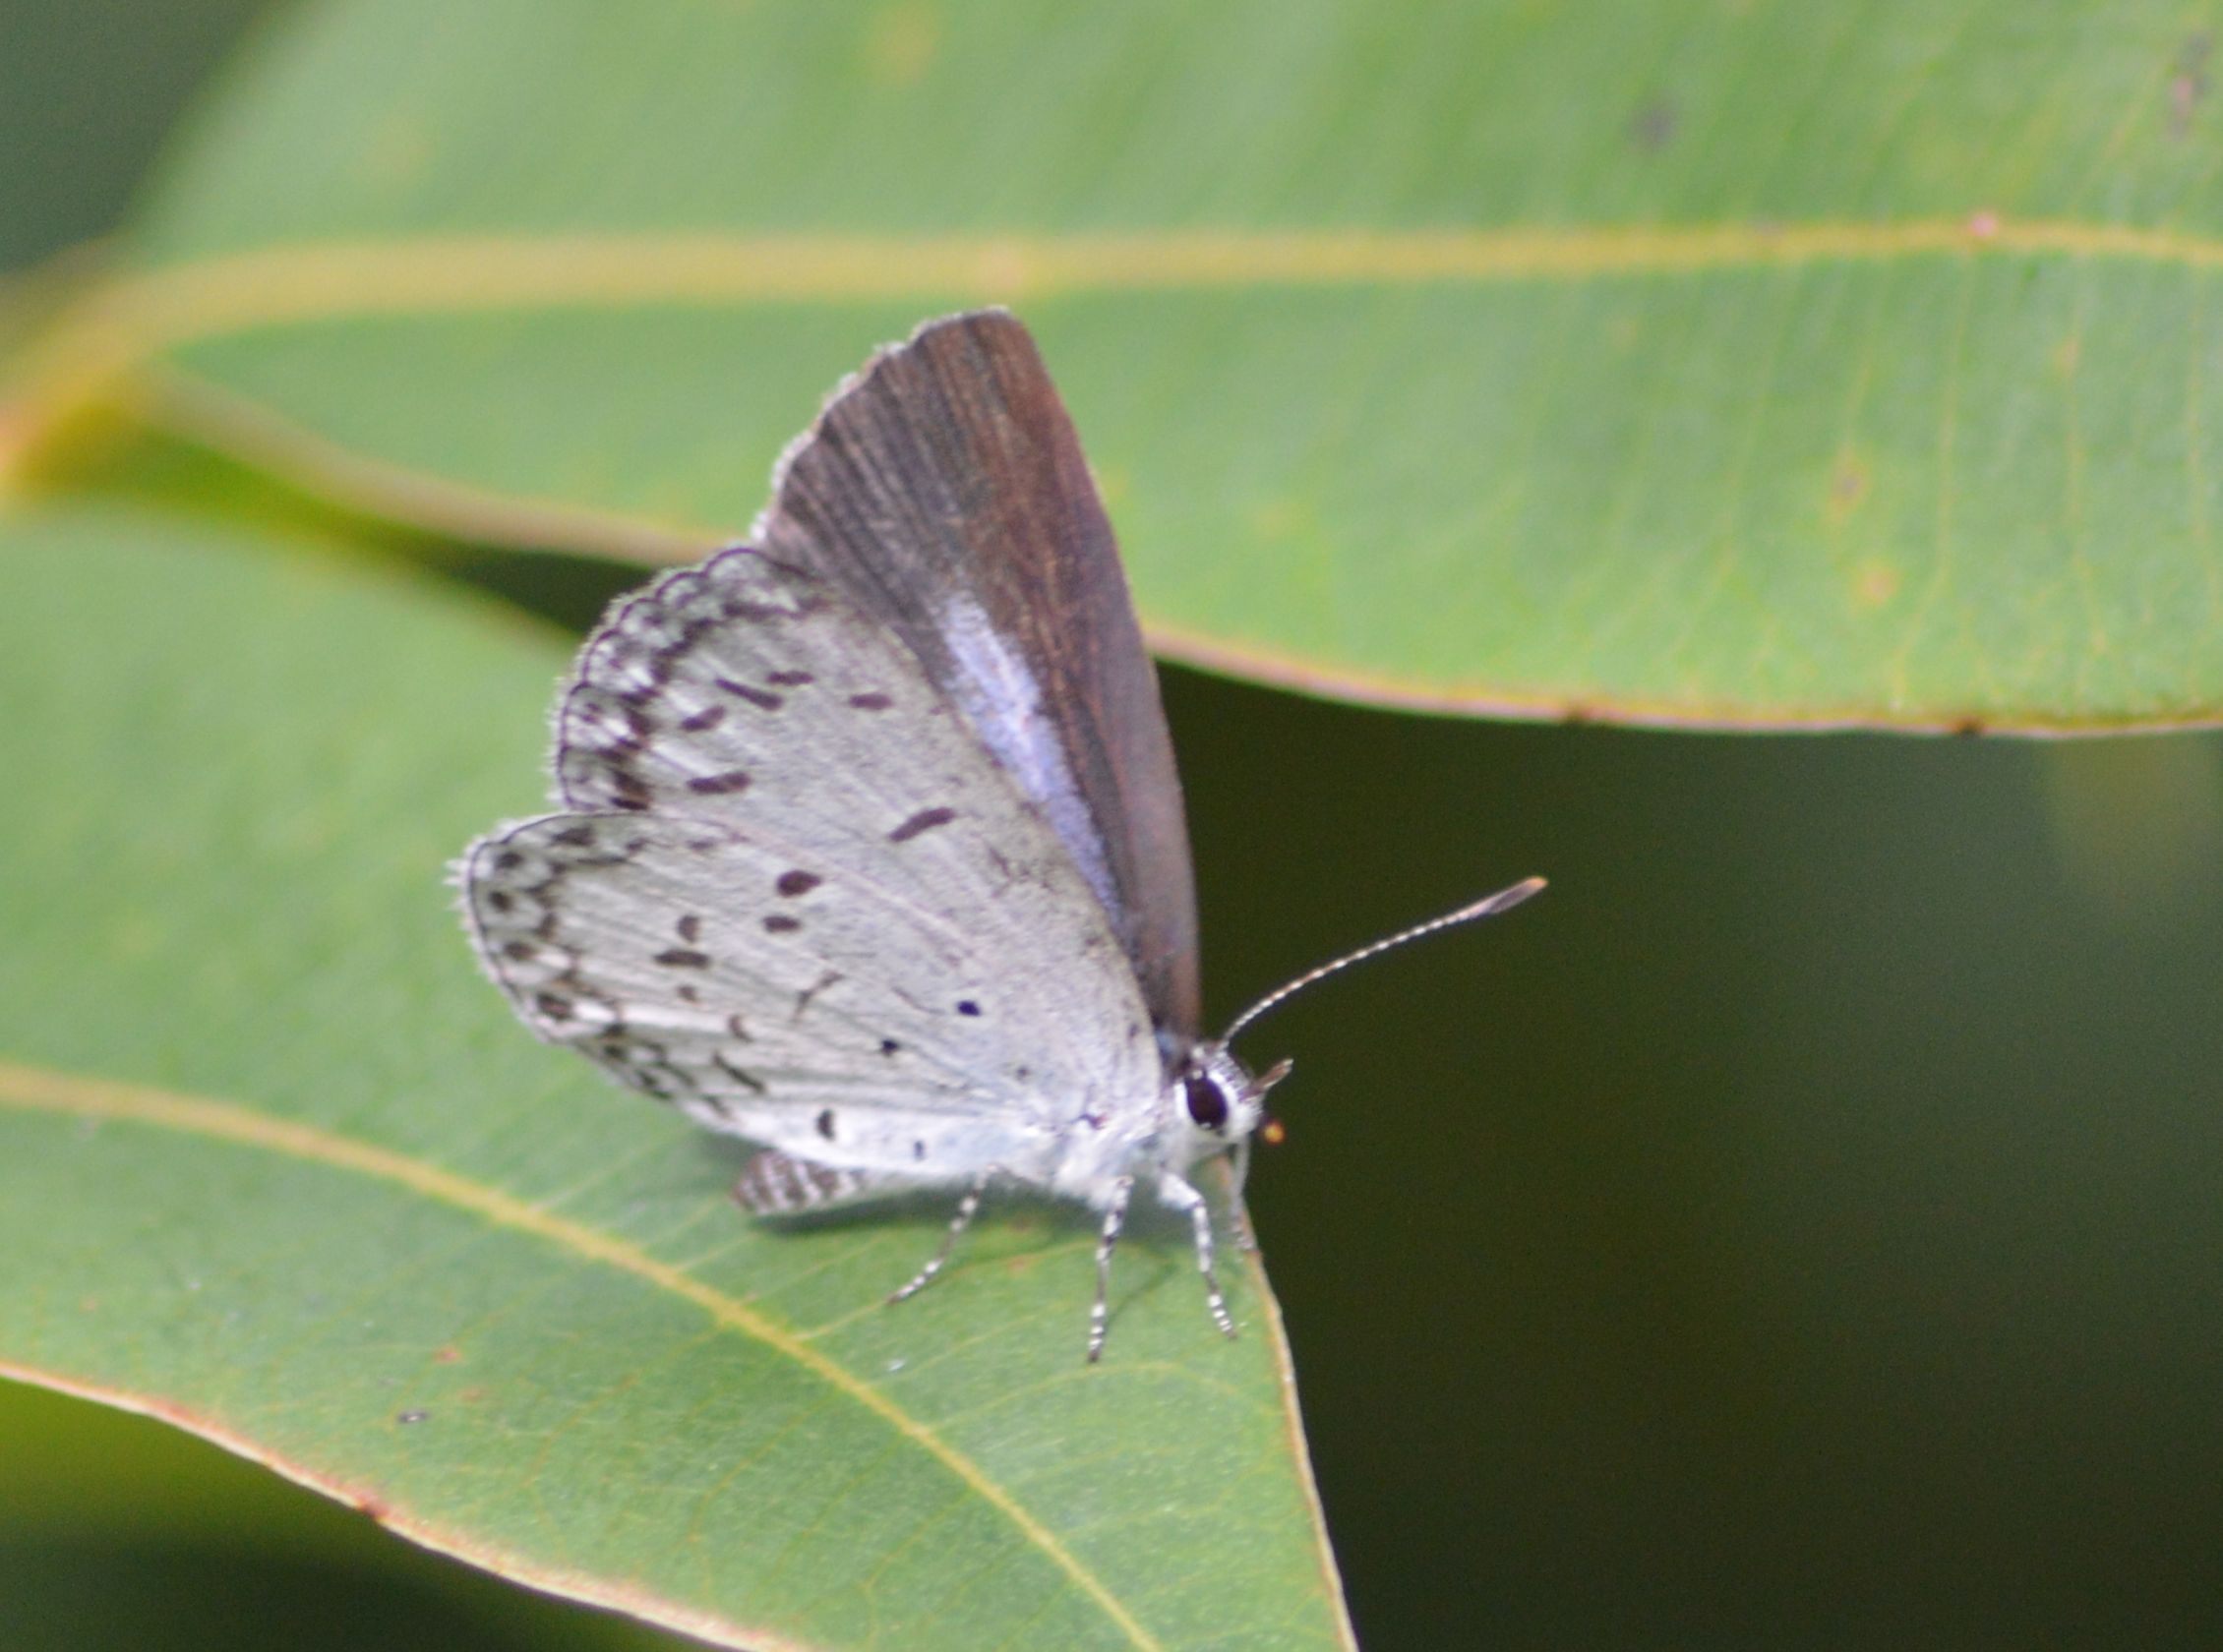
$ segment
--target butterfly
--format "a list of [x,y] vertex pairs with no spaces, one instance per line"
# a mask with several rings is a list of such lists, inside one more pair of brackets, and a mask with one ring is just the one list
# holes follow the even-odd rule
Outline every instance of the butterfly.
[[775,470],[772,502],[747,540],[618,601],[585,643],[555,709],[554,812],[503,826],[470,845],[458,867],[466,924],[482,963],[528,1028],[713,1129],[759,1144],[735,1189],[748,1210],[777,1217],[927,1187],[960,1194],[940,1247],[891,1300],[908,1298],[939,1273],[992,1183],[1019,1184],[1102,1212],[1086,1357],[1105,1347],[1112,1258],[1137,1186],[1188,1220],[1213,1322],[1235,1334],[1216,1273],[1213,1212],[1192,1176],[1201,1161],[1232,1152],[1236,1209],[1250,1144],[1287,1062],[1254,1074],[1229,1045],[1257,1015],[1325,974],[1419,935],[1506,909],[1542,886],[1535,878],[1323,966],[1262,999],[1214,1039],[1200,1034],[1196,903],[1183,807],[1168,728],[1112,532],[1073,428],[1030,335],[1010,314],[995,309],[933,321],[844,384]]

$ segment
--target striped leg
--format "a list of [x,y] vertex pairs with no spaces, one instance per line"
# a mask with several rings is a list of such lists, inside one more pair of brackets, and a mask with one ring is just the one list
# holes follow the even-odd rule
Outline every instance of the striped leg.
[[974,1220],[990,1181],[999,1172],[998,1167],[991,1166],[981,1172],[961,1199],[938,1249],[911,1280],[892,1293],[887,1300],[892,1303],[904,1300],[916,1294],[937,1275],[950,1256],[959,1238]]
[[1091,1311],[1090,1330],[1086,1358],[1090,1364],[1099,1362],[1108,1331],[1108,1295],[1112,1258],[1122,1228],[1133,1185],[1133,1177],[1119,1177],[1114,1184],[1112,1200],[1106,1212],[1096,1256],[1097,1273],[1097,1291]]
[[1194,1186],[1176,1175],[1167,1173],[1161,1177],[1158,1186],[1159,1198],[1171,1209],[1186,1212],[1192,1222],[1198,1267],[1206,1287],[1209,1312],[1220,1329],[1232,1339],[1236,1331],[1215,1273],[1214,1238],[1208,1202]]
[[1232,1168],[1231,1206],[1231,1222],[1232,1235],[1237,1249],[1246,1252],[1255,1252],[1257,1247],[1243,1198],[1249,1172],[1252,1141],[1246,1136],[1232,1150]]

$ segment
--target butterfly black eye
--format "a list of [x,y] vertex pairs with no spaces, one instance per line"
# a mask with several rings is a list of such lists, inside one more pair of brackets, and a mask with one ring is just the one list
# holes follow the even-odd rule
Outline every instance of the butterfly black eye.
[[1216,1132],[1223,1130],[1229,1118],[1229,1103],[1224,1092],[1216,1082],[1202,1075],[1190,1075],[1183,1080],[1185,1105],[1190,1117],[1200,1127]]

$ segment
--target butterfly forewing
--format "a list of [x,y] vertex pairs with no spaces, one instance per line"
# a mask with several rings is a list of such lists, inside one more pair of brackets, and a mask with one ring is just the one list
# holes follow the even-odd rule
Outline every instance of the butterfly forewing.
[[1190,1036],[1197,1025],[1197,943],[1193,881],[1179,789],[1154,670],[1144,648],[1112,533],[1071,423],[1024,327],[1000,311],[931,323],[906,344],[882,353],[839,395],[786,458],[756,540],[771,556],[821,576],[846,605],[898,634],[934,683],[1043,812],[1107,914],[1157,1024]]

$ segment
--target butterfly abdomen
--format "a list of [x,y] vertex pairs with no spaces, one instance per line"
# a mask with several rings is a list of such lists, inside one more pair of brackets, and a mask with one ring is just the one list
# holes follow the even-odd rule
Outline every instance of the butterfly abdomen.
[[897,1179],[880,1172],[833,1167],[795,1157],[774,1149],[756,1153],[744,1168],[733,1189],[735,1200],[752,1213],[762,1215],[791,1215],[831,1209],[884,1194],[898,1185]]

